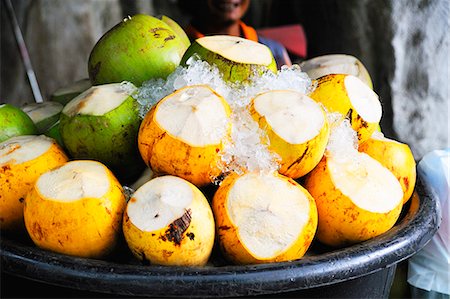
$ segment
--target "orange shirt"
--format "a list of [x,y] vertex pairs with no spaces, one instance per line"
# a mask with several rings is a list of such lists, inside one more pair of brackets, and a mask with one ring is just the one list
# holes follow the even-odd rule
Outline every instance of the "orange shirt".
[[[239,21],[239,24],[241,32],[244,38],[254,41],[258,42],[258,37],[255,29],[254,28],[247,25],[241,21]],[[205,36],[204,34],[200,32],[190,24],[189,24],[186,29],[187,34],[191,39],[195,39],[200,38]]]

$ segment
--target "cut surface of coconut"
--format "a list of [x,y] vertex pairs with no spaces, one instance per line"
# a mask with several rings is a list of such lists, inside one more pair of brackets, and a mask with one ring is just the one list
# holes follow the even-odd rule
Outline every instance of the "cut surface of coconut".
[[163,228],[167,226],[175,220],[181,217],[186,213],[186,209],[191,203],[194,197],[193,191],[189,184],[183,179],[173,176],[164,176],[155,178],[141,186],[132,196],[127,207],[127,213],[130,220],[136,227],[143,231],[155,231]]
[[155,114],[155,121],[170,134],[176,138],[182,140],[192,146],[196,146],[200,147],[208,145],[220,143],[227,133],[227,128],[228,116],[226,107],[224,105],[225,101],[209,87],[201,85],[197,85],[184,88],[168,96],[159,104]]
[[255,109],[260,115],[265,117],[268,123],[276,134],[286,141],[292,144],[300,144],[312,139],[318,135],[325,122],[325,117],[319,105],[313,100],[307,96],[294,91],[283,90],[267,92],[255,97],[254,102]]
[[200,38],[196,40],[200,45],[220,55],[225,58],[235,62],[247,64],[268,65],[272,62],[272,54],[269,48],[262,44],[246,39],[234,36],[222,35],[215,35],[213,36],[208,36]]
[[121,105],[132,94],[129,85],[124,85],[121,83],[112,83],[103,85],[93,86],[76,97],[66,105],[61,112],[71,117],[77,114],[90,115],[95,115],[100,116],[105,114]]
[[0,143],[0,165],[14,160],[15,164],[20,164],[34,159],[40,156],[49,150],[49,149],[54,142],[53,139],[47,137],[42,135],[24,135],[20,136],[13,137],[2,143]]
[[309,220],[309,201],[303,192],[297,187],[288,182],[271,175],[264,175],[249,173],[239,178],[235,183],[229,193],[227,206],[231,221],[238,227],[238,233],[244,246],[245,246],[256,256],[260,258],[270,258],[290,247]]
[[75,160],[67,163],[60,167],[47,172],[40,176],[36,183],[36,187],[45,199],[66,202],[70,202],[85,198],[100,198],[106,194],[110,187],[110,182],[107,175],[107,168],[100,163],[94,161],[84,160]]
[[378,95],[369,87],[366,84],[356,77],[351,75],[345,76],[344,82],[347,92],[349,98],[353,106],[357,111],[358,113],[365,121],[373,123],[377,123],[381,120],[382,112],[382,108],[379,99]]
[[63,106],[61,103],[48,101],[47,102],[37,103],[30,104],[23,107],[23,111],[28,114],[35,124],[49,117],[59,114],[63,108]]
[[394,209],[403,200],[403,192],[400,184],[394,175],[377,161],[366,154],[362,153],[356,153],[348,157],[340,157],[328,156],[328,167],[332,179],[336,188],[340,190],[344,195],[348,197],[360,208],[371,212],[380,213],[386,213]]
[[308,74],[312,79],[316,79],[327,74],[335,73],[336,74],[350,74],[356,76],[358,76],[361,71],[358,65],[358,60],[354,57],[349,55],[341,54],[334,54],[330,55],[325,55],[313,58],[302,63],[301,66],[302,70],[308,73]]

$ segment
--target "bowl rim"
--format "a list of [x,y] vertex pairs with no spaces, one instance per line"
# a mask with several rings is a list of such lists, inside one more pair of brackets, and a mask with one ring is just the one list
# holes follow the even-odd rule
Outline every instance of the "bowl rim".
[[121,295],[168,297],[188,295],[195,297],[228,297],[270,294],[295,291],[331,285],[371,274],[392,266],[408,258],[425,246],[436,232],[440,224],[440,208],[438,199],[418,174],[414,194],[405,206],[406,210],[404,215],[392,229],[382,235],[358,244],[315,255],[309,255],[295,261],[252,265],[237,265],[194,267],[174,267],[150,265],[131,264],[74,257],[46,251],[30,245],[25,246],[19,242],[2,236],[0,250],[2,267],[1,271],[14,275],[53,285],[73,288],[80,290]]

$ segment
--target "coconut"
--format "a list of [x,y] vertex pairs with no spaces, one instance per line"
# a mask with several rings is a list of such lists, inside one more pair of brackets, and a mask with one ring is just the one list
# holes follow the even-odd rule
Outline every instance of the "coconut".
[[132,196],[127,205],[123,222],[123,230],[126,241],[133,254],[140,260],[161,265],[194,266],[202,266],[206,264],[212,251],[214,240],[214,220],[210,205],[205,197],[197,187],[185,180],[174,176],[163,176],[151,180],[140,187]]
[[191,42],[190,42],[189,38],[186,33],[180,25],[175,21],[169,17],[165,15],[162,15],[160,19],[165,23],[171,27],[171,28],[178,36],[182,41],[186,47],[186,49],[190,46]]
[[375,132],[372,136],[358,147],[358,150],[367,154],[378,161],[395,175],[402,187],[404,194],[403,199],[403,203],[405,203],[409,200],[413,193],[416,181],[416,163],[410,147],[406,144],[384,137],[383,133]]
[[26,135],[33,135],[38,134],[37,128],[32,120],[24,111],[17,107],[9,104],[0,104],[0,143],[10,138],[15,136]]
[[126,18],[103,35],[93,48],[90,54],[88,64],[89,76],[92,84],[96,85],[108,83],[119,83],[123,81],[130,81],[138,87],[145,81],[155,78],[166,78],[178,66],[183,55],[187,48],[182,38],[177,35],[168,24],[154,17],[147,15],[139,14],[134,16]]
[[121,235],[121,223],[126,202],[122,187],[110,170],[100,162],[85,160],[78,160],[66,163],[41,175],[27,195],[24,207],[24,217],[26,228],[33,242],[40,248],[68,255],[91,258],[105,258],[115,249]]
[[257,95],[252,101],[250,108],[253,118],[258,122],[260,127],[266,132],[269,142],[269,149],[279,155],[281,159],[279,172],[284,175],[288,176],[295,179],[305,175],[317,165],[323,156],[329,136],[329,128],[327,119],[325,113],[320,105],[310,98],[296,91],[288,90],[274,90]]
[[90,159],[99,161],[107,165],[123,183],[134,181],[141,172],[145,166],[139,154],[137,146],[137,136],[141,119],[139,115],[139,107],[137,102],[131,95],[134,89],[132,85],[124,85],[116,83],[92,87],[75,98],[65,106],[61,113],[60,124],[60,131],[63,143],[69,154],[76,159]]
[[233,173],[225,178],[215,194],[212,203],[213,210],[216,221],[216,229],[220,247],[225,257],[232,262],[238,264],[266,263],[273,262],[289,261],[299,259],[306,253],[314,237],[317,225],[317,212],[314,200],[306,190],[292,179],[281,175],[276,173],[247,173],[240,175]]
[[381,119],[382,113],[382,108],[377,94],[358,78],[352,75],[338,74],[330,74],[317,79],[317,86],[310,96],[316,101],[323,104],[329,112],[338,112],[349,119],[353,129],[357,132],[359,143],[361,143],[368,139],[377,128]]
[[51,101],[60,103],[64,106],[65,105],[74,98],[83,92],[91,87],[92,85],[89,79],[87,77],[86,79],[82,79],[74,82],[66,86],[57,89],[50,97]]
[[46,101],[46,102],[27,104],[21,108],[34,122],[39,133],[42,134],[44,133],[58,121],[60,117],[60,113],[64,107],[61,103],[50,101]]
[[306,72],[311,79],[317,79],[320,77],[330,74],[345,74],[352,75],[357,77],[365,83],[372,89],[373,89],[372,81],[368,71],[362,62],[357,58],[351,55],[341,54],[332,54],[328,55],[324,55],[315,57],[308,60],[303,61],[300,65],[302,71]]
[[53,168],[64,164],[68,159],[66,155],[53,139],[47,137],[42,135],[38,136],[34,135],[26,135],[22,136],[15,136],[1,143],[0,144],[0,219],[1,229],[16,232],[23,228],[23,202],[26,195],[32,188],[33,184],[41,174]]
[[139,150],[143,159],[156,175],[167,174],[178,176],[187,180],[198,186],[203,186],[211,183],[214,178],[220,175],[221,152],[231,133],[230,108],[225,100],[207,85],[194,85],[180,89],[164,98],[147,113],[140,127],[138,139]]
[[403,192],[400,184],[392,173],[377,161],[366,154],[357,152],[345,155],[337,155],[327,151],[319,164],[305,178],[304,186],[314,198],[318,209],[318,228],[316,236],[319,241],[327,245],[336,247],[345,246],[361,242],[383,234],[395,224],[401,212],[403,200]]
[[265,45],[246,39],[234,36],[222,35],[216,35],[212,36],[207,36],[196,39],[186,51],[181,61],[182,66],[188,64],[191,57],[198,58],[207,62],[212,65],[216,65],[225,81],[236,82],[241,82],[248,81],[252,75],[257,75],[267,71],[277,72],[276,62],[270,49]]

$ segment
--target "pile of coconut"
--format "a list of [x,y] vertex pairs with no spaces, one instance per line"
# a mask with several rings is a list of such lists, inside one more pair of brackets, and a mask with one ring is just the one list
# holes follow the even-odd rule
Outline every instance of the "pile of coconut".
[[[0,106],[0,116],[6,120],[0,124],[0,219],[2,231],[11,234],[27,233],[39,248],[75,256],[106,259],[123,237],[131,253],[139,260],[162,265],[202,266],[208,262],[213,250],[219,250],[230,263],[245,264],[290,261],[303,258],[314,241],[333,247],[342,247],[365,241],[385,233],[394,226],[404,205],[412,195],[416,178],[414,158],[408,145],[384,137],[379,126],[382,115],[382,106],[366,69],[357,58],[346,55],[330,55],[314,58],[298,65],[277,70],[271,51],[262,44],[232,36],[210,36],[197,39],[191,44],[178,24],[166,17],[159,19],[144,14],[125,19],[103,35],[92,50],[88,63],[90,78],[58,90],[49,101],[19,109],[7,104]],[[27,118],[30,129],[14,130],[14,123],[26,124],[20,118]]]

